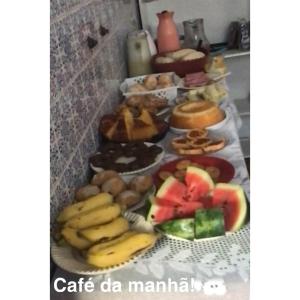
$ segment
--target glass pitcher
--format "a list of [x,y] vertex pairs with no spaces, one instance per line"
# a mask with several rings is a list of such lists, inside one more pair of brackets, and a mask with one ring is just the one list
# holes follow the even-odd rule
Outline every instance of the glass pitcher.
[[209,42],[205,34],[204,29],[204,22],[203,18],[199,18],[201,19],[197,19],[187,20],[183,22],[184,32],[184,45],[186,48],[190,48],[198,50],[203,49],[207,50],[209,53],[210,46]]
[[139,31],[135,31],[128,34],[127,42],[127,46],[128,66],[129,76],[132,77],[143,75],[150,74],[152,73],[151,62],[151,53],[149,47],[146,31],[140,30]]

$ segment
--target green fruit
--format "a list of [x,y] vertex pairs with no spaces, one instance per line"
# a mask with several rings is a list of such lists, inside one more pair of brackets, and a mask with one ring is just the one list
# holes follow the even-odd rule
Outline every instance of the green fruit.
[[224,221],[224,217],[222,209],[218,208],[212,208],[208,209],[198,209],[195,214],[195,238],[197,239],[206,238],[224,235],[225,234]]
[[178,237],[190,240],[194,240],[194,219],[192,218],[189,218],[185,219],[179,219],[165,222],[156,226],[156,228],[160,231],[164,232],[166,234],[172,235]]

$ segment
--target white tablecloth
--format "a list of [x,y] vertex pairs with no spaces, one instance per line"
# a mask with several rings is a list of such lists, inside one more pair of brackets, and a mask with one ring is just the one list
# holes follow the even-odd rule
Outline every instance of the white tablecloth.
[[[91,293],[87,292],[75,293],[64,292],[59,293],[54,290],[53,283],[56,278],[64,278],[67,282],[71,280],[78,281],[81,276],[69,273],[57,268],[51,286],[51,299],[82,299],[86,300],[91,299],[146,299],[181,299],[225,299],[244,300],[249,298],[249,257],[250,231],[248,225],[238,233],[210,242],[204,242],[198,245],[165,239],[152,251],[152,255],[143,258],[125,268],[107,275],[91,278],[95,285],[95,291]],[[216,131],[210,132],[211,135],[222,135],[227,139],[228,143],[224,149],[211,155],[225,159],[235,167],[235,174],[232,182],[242,185],[249,200],[250,198],[249,179],[240,144],[237,131],[242,124],[232,101],[227,100],[221,105],[229,114],[229,120],[222,128]],[[180,282],[185,280],[197,282],[196,287],[193,291],[186,293],[163,292],[149,293],[128,292],[128,281],[134,281],[153,282],[170,280]],[[111,282],[120,282],[122,286],[122,293],[104,293],[98,285],[105,280],[111,280]],[[174,134],[170,134],[160,143],[165,148],[166,154],[162,163],[176,158],[170,149],[169,143]]]

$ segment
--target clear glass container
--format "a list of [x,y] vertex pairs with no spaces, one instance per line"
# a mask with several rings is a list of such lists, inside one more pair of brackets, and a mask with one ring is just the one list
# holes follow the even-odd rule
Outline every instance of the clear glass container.
[[204,22],[203,18],[198,18],[200,19],[195,19],[187,20],[183,22],[184,32],[184,47],[198,50],[202,48],[202,49],[206,49],[209,53],[210,46],[209,42],[205,34],[204,27]]
[[147,38],[147,35],[145,31],[141,30],[142,31],[135,31],[128,34],[127,42],[127,46],[128,66],[129,76],[132,77],[143,75],[150,74],[152,73],[151,62],[151,54]]

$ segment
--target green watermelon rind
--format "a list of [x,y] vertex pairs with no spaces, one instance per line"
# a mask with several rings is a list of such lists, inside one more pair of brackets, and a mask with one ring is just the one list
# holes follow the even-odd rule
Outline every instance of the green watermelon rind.
[[239,199],[239,203],[240,205],[238,217],[234,224],[230,230],[230,232],[234,232],[240,230],[244,225],[247,219],[247,209],[248,207],[246,198],[243,190],[241,186],[234,184],[223,183],[220,183],[216,184],[215,189],[219,189],[217,188],[234,191],[236,192],[237,199]]
[[153,201],[154,197],[152,196],[150,196],[149,199],[150,208],[149,208],[147,216],[146,221],[154,225],[157,223],[153,221],[151,216],[154,215],[155,215],[155,211],[159,208],[158,205],[154,204]]
[[194,240],[195,235],[194,228],[194,218],[185,218],[183,219],[177,219],[164,222],[155,226],[156,230],[163,233],[168,236],[174,237],[187,240]]
[[169,176],[163,183],[158,190],[156,194],[157,197],[162,198],[164,197],[164,195],[170,188],[174,183],[176,179],[175,177],[171,176]]
[[195,232],[195,239],[199,239],[217,237],[225,235],[225,231],[224,216],[223,212],[221,208],[215,207],[217,208],[202,209],[198,209],[195,214],[195,224],[194,222],[195,228],[194,227]]

